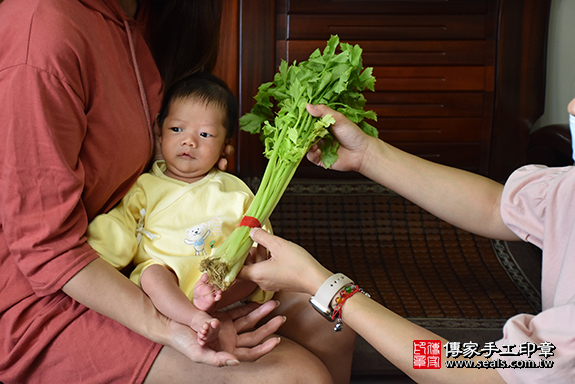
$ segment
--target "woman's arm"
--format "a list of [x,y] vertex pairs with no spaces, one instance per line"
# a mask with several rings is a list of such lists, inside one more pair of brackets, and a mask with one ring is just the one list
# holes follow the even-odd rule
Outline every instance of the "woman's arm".
[[[440,340],[443,346],[447,341],[439,336],[410,322],[362,294],[356,294],[345,302],[342,311],[342,316],[345,326],[349,326],[367,341],[392,363],[419,383],[505,383],[494,369],[447,369],[419,370],[413,369],[413,340]],[[239,275],[242,278],[254,280],[262,289],[273,291],[295,291],[313,295],[332,273],[321,265],[306,251],[302,247],[259,229],[253,229],[250,233],[255,242],[270,250],[271,258],[266,260],[244,266]],[[442,347],[442,361],[445,361],[445,352]]]
[[[196,333],[190,328],[169,319],[160,314],[142,290],[101,258],[97,258],[80,271],[64,285],[63,291],[74,299],[97,312],[118,322],[137,333],[155,342],[174,348],[195,362],[218,366],[227,365],[237,365],[240,361],[253,361],[271,351],[280,341],[276,338],[272,338],[262,343],[263,340],[277,330],[285,320],[278,315],[252,334],[244,334],[235,340],[222,340],[209,348],[198,345]],[[278,304],[272,301],[251,312],[245,316],[235,319],[237,322],[222,323],[222,327],[236,327],[236,333],[243,331],[248,318],[252,324],[254,318],[261,319],[274,309]],[[252,348],[238,348],[237,342],[241,337],[243,347],[247,345]],[[229,331],[221,333],[229,336]],[[248,339],[248,344],[243,344]]]
[[[505,382],[495,369],[460,368],[456,369],[448,369],[443,366],[439,369],[413,369],[413,340],[440,340],[442,346],[448,341],[434,333],[414,324],[367,297],[361,294],[356,294],[345,302],[342,311],[342,318],[346,326],[351,327],[387,359],[418,383],[456,384],[463,383],[487,383],[496,384]],[[446,360],[445,349],[441,348],[441,359],[443,365]],[[481,356],[472,360],[487,360]]]
[[[518,240],[517,236],[503,224],[500,212],[500,202],[503,185],[482,176],[458,169],[445,166],[425,160],[402,151],[378,139],[367,135],[341,114],[323,105],[314,106],[308,105],[308,111],[315,116],[331,115],[337,120],[331,129],[341,146],[338,150],[338,159],[331,169],[343,171],[356,171],[394,191],[438,217],[458,227],[486,237],[508,240]],[[308,154],[308,159],[319,165],[321,152],[315,146]]]

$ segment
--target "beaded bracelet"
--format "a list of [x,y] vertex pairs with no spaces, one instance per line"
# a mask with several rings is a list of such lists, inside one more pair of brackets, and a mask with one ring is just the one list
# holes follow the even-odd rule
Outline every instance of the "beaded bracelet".
[[371,297],[372,296],[357,285],[345,286],[339,293],[339,296],[336,297],[335,300],[336,305],[332,313],[331,318],[334,321],[337,317],[337,322],[334,328],[334,332],[340,332],[343,328],[343,322],[341,318],[342,312],[342,308],[345,301],[357,293],[360,292],[366,296]]

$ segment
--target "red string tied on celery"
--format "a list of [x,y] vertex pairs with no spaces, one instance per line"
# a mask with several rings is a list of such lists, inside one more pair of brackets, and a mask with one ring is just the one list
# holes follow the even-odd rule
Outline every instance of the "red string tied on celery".
[[261,223],[256,218],[249,216],[244,216],[238,225],[238,227],[246,226],[250,228],[259,228],[261,227]]

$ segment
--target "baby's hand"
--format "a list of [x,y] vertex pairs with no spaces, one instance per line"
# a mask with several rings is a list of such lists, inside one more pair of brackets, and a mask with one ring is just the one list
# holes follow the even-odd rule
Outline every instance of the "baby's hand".
[[221,300],[222,296],[222,291],[219,289],[217,289],[208,283],[208,275],[204,273],[194,287],[194,294],[193,303],[199,310],[208,312],[211,308],[212,309],[217,301]]
[[213,318],[207,313],[199,310],[192,320],[191,328],[196,331],[199,345],[202,346],[213,341],[217,340],[220,329],[220,320]]

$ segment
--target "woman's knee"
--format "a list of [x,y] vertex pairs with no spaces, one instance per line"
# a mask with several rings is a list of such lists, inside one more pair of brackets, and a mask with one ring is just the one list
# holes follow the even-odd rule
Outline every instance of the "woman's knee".
[[265,371],[266,383],[307,383],[332,384],[333,380],[330,372],[323,362],[315,355],[300,345],[284,337],[274,352],[273,352],[257,361],[266,367],[260,367],[260,370]]
[[214,384],[228,382],[232,379],[234,383],[264,384],[275,383],[305,383],[332,384],[333,380],[327,368],[315,355],[296,343],[284,337],[281,342],[273,351],[254,362],[242,362],[239,366],[218,368],[202,364],[194,363],[178,352],[168,347],[164,347],[153,363],[144,384],[165,383],[168,378],[170,383],[201,383],[210,382]]

